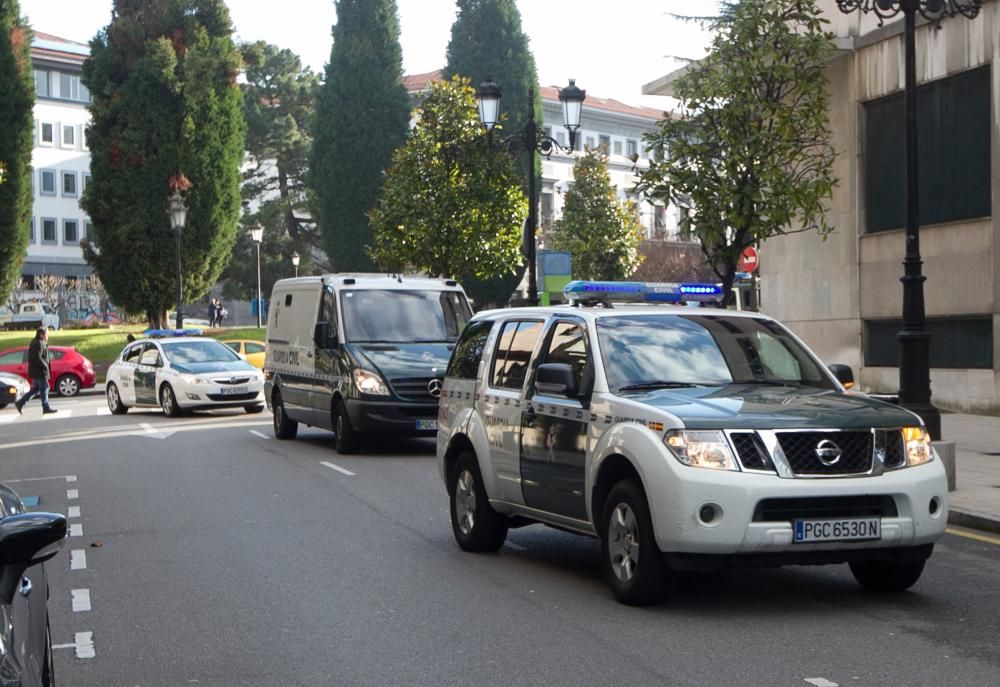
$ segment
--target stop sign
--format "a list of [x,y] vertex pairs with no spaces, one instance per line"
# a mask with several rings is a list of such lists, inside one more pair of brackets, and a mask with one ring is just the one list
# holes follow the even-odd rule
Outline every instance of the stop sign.
[[743,251],[737,264],[737,271],[751,273],[757,269],[759,262],[758,250],[752,246],[747,246]]

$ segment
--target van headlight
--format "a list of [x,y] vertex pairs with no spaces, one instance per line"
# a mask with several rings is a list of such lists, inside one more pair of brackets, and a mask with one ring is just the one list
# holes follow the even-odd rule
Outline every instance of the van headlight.
[[388,396],[389,392],[388,388],[381,376],[376,373],[362,369],[356,369],[352,372],[355,385],[362,394],[380,396]]
[[914,466],[924,464],[933,460],[933,455],[930,437],[927,431],[922,427],[906,427],[902,429],[904,444],[906,455],[906,466]]
[[683,464],[694,467],[738,471],[738,467],[735,458],[723,433],[719,431],[672,430],[667,432],[664,438],[664,442],[672,454]]

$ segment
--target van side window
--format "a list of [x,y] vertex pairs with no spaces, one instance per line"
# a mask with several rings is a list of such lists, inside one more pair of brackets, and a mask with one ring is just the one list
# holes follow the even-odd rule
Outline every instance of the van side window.
[[324,290],[322,314],[321,314],[322,320],[328,322],[328,342],[332,345],[336,339],[338,331],[337,298],[337,293],[332,290]]
[[293,294],[289,293],[290,294],[286,294],[284,304],[286,306],[290,306],[292,302],[293,296]]
[[521,389],[525,380],[531,356],[542,329],[542,323],[536,321],[506,322],[495,356],[491,378],[493,387],[513,389]]
[[446,376],[467,379],[476,379],[480,362],[485,348],[486,343],[493,326],[493,321],[483,320],[469,325],[464,331],[460,340],[456,346]]

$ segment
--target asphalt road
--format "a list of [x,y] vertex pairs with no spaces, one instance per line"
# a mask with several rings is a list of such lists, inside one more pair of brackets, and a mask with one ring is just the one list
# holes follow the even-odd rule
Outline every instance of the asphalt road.
[[69,513],[74,532],[49,566],[56,673],[65,686],[185,685],[762,685],[986,685],[1000,682],[1000,537],[949,529],[913,591],[900,595],[867,594],[855,584],[846,566],[738,571],[682,578],[667,605],[646,610],[616,604],[600,575],[597,541],[539,527],[514,530],[499,555],[466,555],[452,541],[445,491],[437,475],[431,441],[388,442],[360,456],[339,456],[328,434],[306,429],[294,443],[273,439],[269,414],[252,416],[230,411],[169,420],[156,411],[107,416],[101,396],[52,401],[63,413],[43,419],[35,403],[19,418],[11,407],[0,412],[0,477],[25,496],[39,496],[38,509]]

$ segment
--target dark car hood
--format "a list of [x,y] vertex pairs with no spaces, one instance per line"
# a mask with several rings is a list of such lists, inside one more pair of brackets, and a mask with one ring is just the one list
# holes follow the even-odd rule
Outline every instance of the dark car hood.
[[913,414],[896,406],[864,396],[808,387],[783,387],[743,385],[732,386],[665,390],[623,395],[633,401],[659,408],[680,418],[687,427],[712,429],[859,428],[912,426],[920,422]]
[[210,362],[178,364],[171,364],[171,369],[181,373],[196,374],[220,373],[224,372],[239,373],[245,373],[257,371],[254,367],[247,362],[242,360],[226,362]]
[[370,366],[386,379],[409,378],[443,377],[449,361],[454,344],[448,343],[401,343],[399,344],[349,344],[347,348],[363,366]]

